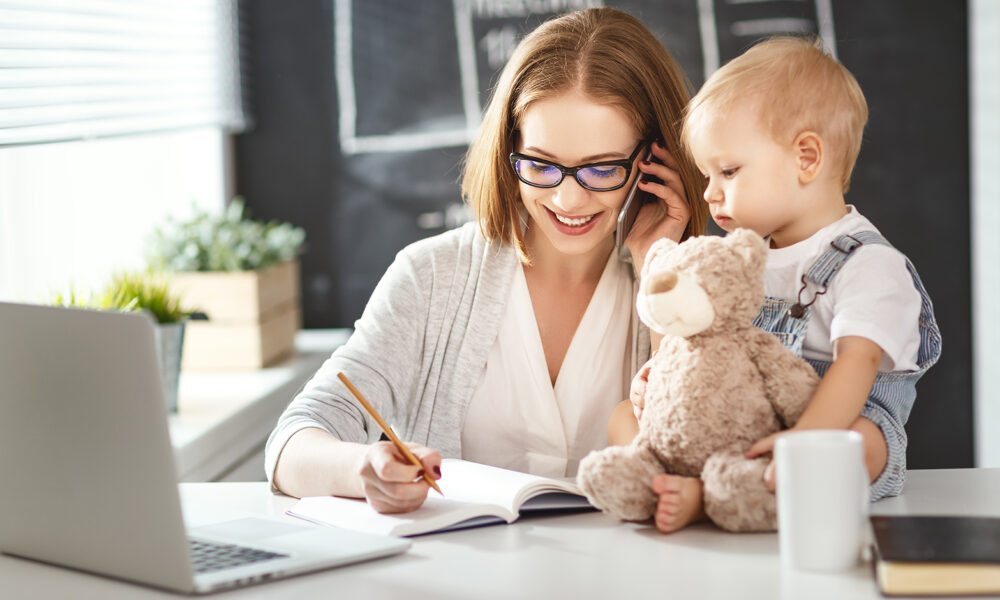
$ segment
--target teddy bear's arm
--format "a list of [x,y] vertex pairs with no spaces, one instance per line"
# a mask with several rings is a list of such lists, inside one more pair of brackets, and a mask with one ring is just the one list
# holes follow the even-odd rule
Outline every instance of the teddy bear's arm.
[[770,333],[754,329],[752,336],[752,348],[750,356],[762,376],[767,397],[786,427],[790,427],[797,422],[811,399],[820,379],[810,365],[787,349]]

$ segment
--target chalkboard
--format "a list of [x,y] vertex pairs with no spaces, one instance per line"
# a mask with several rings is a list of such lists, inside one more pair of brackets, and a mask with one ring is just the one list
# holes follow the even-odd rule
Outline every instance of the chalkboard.
[[762,37],[776,33],[816,33],[859,80],[869,102],[871,116],[848,198],[914,261],[933,299],[944,339],[944,357],[919,384],[919,399],[909,422],[911,467],[952,467],[972,465],[970,304],[967,14],[964,0],[943,5],[909,0],[768,0],[614,0],[604,3],[581,0],[311,0],[283,3],[256,0],[240,5],[247,13],[247,50],[255,128],[237,139],[237,187],[256,216],[289,220],[307,228],[308,252],[303,259],[303,298],[305,327],[351,327],[394,254],[406,244],[462,223],[469,216],[459,199],[460,162],[497,74],[522,35],[558,12],[600,4],[617,6],[639,17],[669,47],[696,89],[713,70]]

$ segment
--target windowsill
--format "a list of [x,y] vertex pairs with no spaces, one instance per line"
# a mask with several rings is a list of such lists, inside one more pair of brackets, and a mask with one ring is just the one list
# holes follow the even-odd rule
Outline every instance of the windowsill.
[[[303,330],[296,335],[296,353],[276,366],[253,371],[202,372],[182,372],[179,389],[179,412],[170,416],[169,426],[180,481],[216,481],[246,461],[261,453],[267,438],[285,407],[335,349],[346,341],[350,334],[348,329],[323,330]],[[263,464],[258,475],[263,479]]]

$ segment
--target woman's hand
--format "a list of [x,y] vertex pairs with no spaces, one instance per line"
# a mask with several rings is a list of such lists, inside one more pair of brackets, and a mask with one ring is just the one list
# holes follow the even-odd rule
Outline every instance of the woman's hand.
[[367,502],[379,513],[398,513],[414,511],[422,505],[430,488],[422,477],[425,469],[435,481],[441,477],[441,457],[439,453],[423,446],[414,444],[406,444],[412,452],[421,462],[423,468],[410,464],[391,442],[384,441],[371,445],[363,457],[360,472],[363,494]]
[[688,206],[684,187],[677,169],[678,163],[663,146],[656,142],[652,146],[653,155],[661,162],[639,162],[640,178],[647,175],[659,178],[663,184],[640,181],[639,188],[658,198],[659,202],[650,202],[641,207],[632,230],[626,238],[625,243],[631,252],[636,271],[641,270],[646,254],[653,243],[660,238],[666,237],[679,242],[690,218],[690,210]]

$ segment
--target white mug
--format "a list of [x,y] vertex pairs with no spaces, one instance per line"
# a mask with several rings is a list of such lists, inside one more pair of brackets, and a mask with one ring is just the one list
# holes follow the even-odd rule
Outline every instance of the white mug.
[[863,544],[869,500],[867,472],[864,461],[862,436],[857,432],[845,430],[808,430],[785,434],[777,439],[775,445],[777,510],[779,541],[782,564],[789,568],[811,571],[839,571],[851,569],[858,564]]

